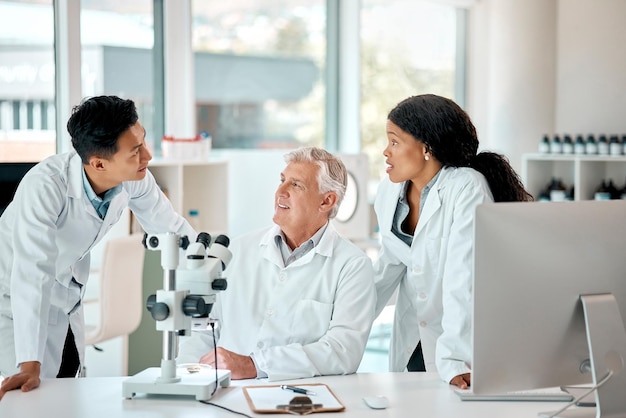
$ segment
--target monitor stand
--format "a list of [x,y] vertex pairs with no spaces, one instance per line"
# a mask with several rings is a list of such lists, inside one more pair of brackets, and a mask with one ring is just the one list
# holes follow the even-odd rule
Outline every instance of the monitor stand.
[[[626,361],[626,332],[618,304],[614,296],[609,294],[581,295],[581,300],[583,308],[593,382],[594,387],[603,381],[611,371],[613,375],[595,391],[596,407],[573,407],[560,413],[555,417],[564,418],[589,418],[612,417],[626,417],[626,373],[623,369]],[[538,414],[542,417],[551,417],[556,411]]]

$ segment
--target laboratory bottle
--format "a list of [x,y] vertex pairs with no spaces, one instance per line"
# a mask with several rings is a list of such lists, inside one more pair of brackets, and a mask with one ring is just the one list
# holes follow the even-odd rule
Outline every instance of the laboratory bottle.
[[618,156],[622,155],[622,144],[621,144],[618,136],[616,135],[612,135],[610,136],[609,147],[609,152],[611,156]]
[[597,144],[597,148],[598,152],[596,152],[600,155],[608,155],[609,153],[609,144],[606,135],[601,135],[599,136]]
[[575,188],[573,184],[567,193],[566,200],[570,201],[574,201],[575,199]]
[[620,194],[620,198],[624,200],[626,200],[626,183],[625,181],[624,187],[621,189]]
[[554,136],[550,144],[550,153],[555,154],[560,154],[563,152],[562,143],[560,138],[558,135],[554,135]]
[[622,149],[622,154],[626,155],[626,135],[622,135],[621,139]]
[[567,189],[561,180],[561,179],[553,177],[551,181],[550,186],[548,187],[550,199],[552,201],[565,201],[567,194]]
[[591,134],[587,136],[587,139],[585,145],[585,150],[586,154],[592,155],[596,155],[598,153],[598,149],[597,144],[593,135],[591,135]]
[[562,145],[562,150],[563,154],[573,154],[574,152],[574,145],[572,139],[570,135],[564,135]]
[[574,150],[576,155],[584,155],[586,152],[586,147],[585,142],[582,135],[578,135],[577,134],[576,139],[574,146]]
[[538,149],[539,153],[546,154],[550,153],[550,143],[548,135],[544,135],[542,139],[539,144]]
[[602,179],[601,185],[597,188],[595,193],[594,196],[594,200],[610,200],[611,196],[610,192],[607,187],[606,181]]
[[609,193],[611,197],[611,199],[619,199],[620,197],[620,193],[614,183],[612,179],[609,179],[609,181],[607,185],[607,190]]

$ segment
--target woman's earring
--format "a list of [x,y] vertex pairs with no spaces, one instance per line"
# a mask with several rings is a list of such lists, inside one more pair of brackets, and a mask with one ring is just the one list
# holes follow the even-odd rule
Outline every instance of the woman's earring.
[[427,161],[431,158],[427,155],[424,156],[425,161]]

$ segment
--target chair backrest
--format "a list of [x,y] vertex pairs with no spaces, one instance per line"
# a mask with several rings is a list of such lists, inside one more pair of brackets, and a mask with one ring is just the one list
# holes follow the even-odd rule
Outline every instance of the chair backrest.
[[92,345],[116,337],[130,334],[140,325],[143,309],[142,284],[145,249],[142,244],[143,234],[133,234],[125,237],[111,239],[105,245],[99,279],[100,292],[99,299],[100,322],[94,329],[86,328],[85,345]]

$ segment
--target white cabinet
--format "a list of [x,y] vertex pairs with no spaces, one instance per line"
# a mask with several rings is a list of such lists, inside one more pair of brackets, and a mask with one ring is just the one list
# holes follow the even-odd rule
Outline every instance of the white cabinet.
[[212,234],[224,234],[228,232],[228,163],[224,161],[194,162],[175,162],[164,160],[153,160],[149,165],[149,170],[154,176],[160,187],[165,191],[177,212],[189,219],[189,212],[195,209],[198,213],[198,225],[192,225],[197,229]]
[[573,155],[543,154],[524,154],[522,162],[522,179],[528,191],[537,199],[541,191],[545,189],[553,177],[560,178],[568,188],[574,186],[574,200],[592,200],[596,190],[603,180],[612,180],[618,189],[623,188],[626,177],[626,156]]

